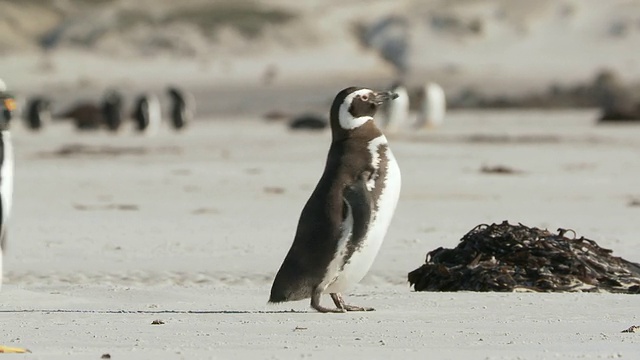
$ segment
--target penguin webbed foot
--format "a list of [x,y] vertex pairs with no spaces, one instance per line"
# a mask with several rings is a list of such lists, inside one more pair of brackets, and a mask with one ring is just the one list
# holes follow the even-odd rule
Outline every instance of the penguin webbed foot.
[[[321,306],[320,303],[320,298],[322,294],[322,292],[317,290],[312,294],[311,301],[311,307],[317,311],[321,313],[343,313],[349,310],[347,310],[338,306],[338,307],[334,309]],[[333,293],[332,296],[333,298]]]
[[373,311],[376,309],[369,307],[363,307],[352,305],[345,304],[344,300],[341,295],[340,293],[331,293],[330,295],[334,303],[338,309],[343,309],[348,312],[355,311]]
[[27,349],[19,348],[15,347],[11,347],[0,345],[0,353],[19,353],[17,354],[24,353],[30,353],[32,352]]

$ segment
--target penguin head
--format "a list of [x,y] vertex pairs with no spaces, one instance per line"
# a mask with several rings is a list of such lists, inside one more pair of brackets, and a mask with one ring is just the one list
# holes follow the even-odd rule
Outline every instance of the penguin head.
[[9,124],[14,112],[16,111],[17,107],[16,101],[12,96],[6,93],[0,93],[0,130],[4,131],[9,129]]
[[173,101],[184,101],[184,95],[183,95],[181,90],[176,87],[172,86],[171,86],[167,88],[167,93]]
[[108,89],[104,94],[102,100],[103,105],[107,104],[118,107],[122,106],[124,96],[117,90],[113,89]]
[[380,107],[382,105],[388,101],[396,98],[397,94],[390,92],[382,92],[360,87],[349,87],[339,92],[333,102],[331,109],[331,125],[334,135],[343,132],[357,129],[368,123],[373,124],[373,118]]
[[8,130],[10,121],[12,117],[13,113],[17,108],[16,102],[14,98],[11,94],[7,92],[7,88],[5,83],[0,78],[0,130]]

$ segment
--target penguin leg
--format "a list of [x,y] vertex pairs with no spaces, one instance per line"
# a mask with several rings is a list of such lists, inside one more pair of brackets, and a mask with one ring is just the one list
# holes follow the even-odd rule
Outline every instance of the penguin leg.
[[373,311],[376,309],[369,307],[363,307],[345,304],[341,294],[339,293],[330,293],[331,297],[335,304],[339,309],[343,309],[346,311]]
[[[343,313],[347,311],[346,309],[339,307],[335,309],[332,309],[324,307],[320,305],[320,299],[322,294],[322,290],[320,289],[315,289],[312,294],[311,301],[311,307],[318,311],[318,312],[325,313]],[[330,295],[333,297],[333,294]]]
[[30,353],[30,351],[26,349],[11,347],[0,345],[0,353]]

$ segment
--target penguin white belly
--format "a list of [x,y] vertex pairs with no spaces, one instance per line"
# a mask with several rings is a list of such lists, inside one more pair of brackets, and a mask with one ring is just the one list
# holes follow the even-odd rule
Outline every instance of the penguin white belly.
[[[7,223],[11,209],[13,186],[13,150],[11,142],[10,133],[7,131],[2,131],[2,140],[4,147],[4,158],[1,170],[0,171],[0,191],[2,210],[2,233],[0,236],[5,236]],[[3,258],[3,251],[0,246],[0,289],[3,281]]]
[[423,124],[429,127],[435,127],[443,125],[446,109],[446,103],[445,94],[441,86],[435,83],[429,83],[426,87],[426,96],[423,105]]
[[0,248],[0,291],[2,287],[3,277],[3,251],[1,247]]
[[6,225],[10,214],[12,202],[13,182],[14,161],[13,160],[13,150],[9,131],[2,131],[2,139],[4,146],[4,157],[2,167],[0,171],[0,192],[2,207],[2,232],[6,233]]
[[157,97],[153,94],[148,97],[148,101],[149,111],[148,113],[149,117],[149,124],[146,131],[147,136],[152,136],[156,135],[160,128],[161,122],[161,109],[159,101]]
[[[366,235],[361,245],[353,254],[340,271],[346,251],[347,238],[351,236],[351,232],[344,234],[339,244],[336,256],[329,266],[327,274],[321,286],[326,286],[324,293],[339,293],[345,291],[362,280],[372,265],[379,251],[386,234],[396,208],[400,193],[401,183],[400,169],[391,151],[387,146],[386,154],[388,161],[388,167],[385,182],[385,186],[378,199],[378,211],[373,216]],[[346,226],[350,220],[352,225],[353,220],[348,216]]]

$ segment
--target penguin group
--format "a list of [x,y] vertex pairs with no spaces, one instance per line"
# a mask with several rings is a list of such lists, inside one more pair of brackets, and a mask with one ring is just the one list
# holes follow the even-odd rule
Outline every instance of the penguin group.
[[[76,103],[67,109],[57,113],[52,112],[52,100],[42,96],[34,96],[28,100],[23,115],[23,119],[27,128],[36,131],[41,130],[46,125],[55,120],[72,120],[76,129],[83,131],[106,129],[111,132],[118,132],[129,119],[133,122],[135,131],[150,136],[157,133],[161,126],[162,120],[162,110],[160,100],[154,93],[141,93],[134,98],[132,109],[128,115],[125,111],[125,97],[120,91],[113,89],[107,89],[98,103],[86,101]],[[195,115],[195,102],[191,94],[175,86],[171,86],[166,89],[167,98],[169,102],[168,112],[171,128],[177,131],[185,128],[193,119]]]
[[[441,86],[434,82],[429,82],[419,88],[410,90],[406,85],[399,81],[395,81],[389,90],[397,94],[398,98],[383,108],[381,112],[382,114],[378,122],[380,127],[390,132],[396,132],[408,127],[416,129],[431,128],[436,128],[443,125],[446,111],[446,100],[445,93]],[[415,117],[411,117],[411,108],[415,108],[417,113]]]

